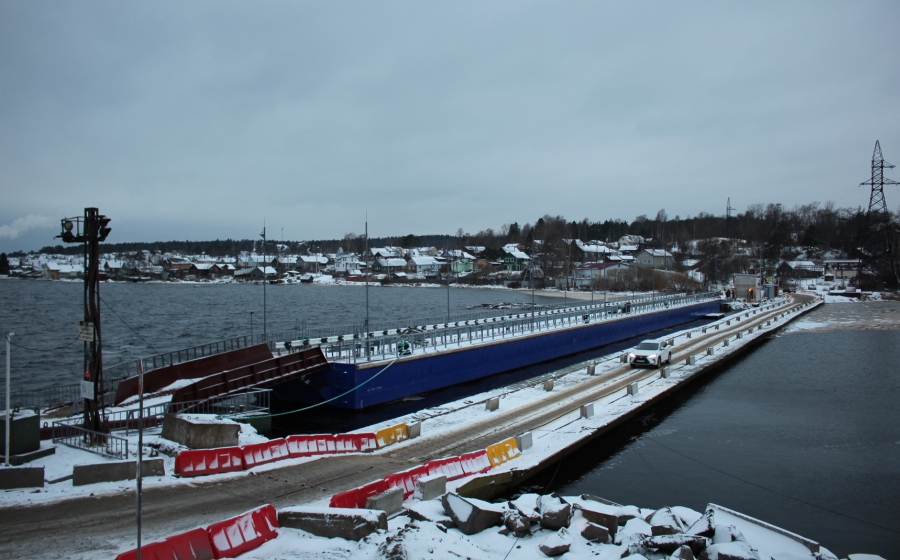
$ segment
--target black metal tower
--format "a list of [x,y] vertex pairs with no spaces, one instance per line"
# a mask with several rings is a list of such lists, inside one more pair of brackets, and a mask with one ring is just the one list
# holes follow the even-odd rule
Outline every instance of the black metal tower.
[[858,271],[858,281],[861,286],[869,288],[889,287],[896,288],[900,283],[897,267],[896,242],[896,230],[885,202],[884,185],[896,185],[900,183],[884,177],[884,170],[896,167],[884,161],[879,141],[876,141],[871,164],[871,179],[859,185],[871,187],[870,200],[866,217],[866,225],[861,244],[861,256]]
[[84,371],[82,383],[82,395],[84,399],[84,428],[100,434],[108,432],[103,413],[104,405],[104,394],[100,310],[100,287],[99,242],[104,241],[112,229],[107,226],[111,219],[99,214],[98,208],[85,208],[83,217],[65,218],[61,220],[62,232],[58,237],[67,243],[84,243],[84,320],[79,327],[79,339],[84,341]]

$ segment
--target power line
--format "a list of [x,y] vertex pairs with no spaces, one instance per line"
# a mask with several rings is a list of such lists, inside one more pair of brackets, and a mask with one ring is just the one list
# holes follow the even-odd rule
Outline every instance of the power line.
[[106,301],[107,300],[101,298],[101,300],[106,307],[130,330],[147,345],[151,349],[158,354],[163,354],[158,350],[150,343],[140,335],[140,333],[133,328],[123,319],[118,315],[115,311]]
[[43,352],[54,351],[63,349],[67,348],[71,346],[80,340],[76,338],[70,342],[60,346],[53,348],[39,348],[41,349],[32,348],[15,343],[10,340],[10,345],[11,345],[24,350],[36,352]]

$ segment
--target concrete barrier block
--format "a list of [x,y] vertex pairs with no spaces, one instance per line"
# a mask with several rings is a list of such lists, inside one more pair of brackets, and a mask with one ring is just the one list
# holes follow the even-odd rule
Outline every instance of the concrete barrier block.
[[402,506],[404,494],[404,488],[397,486],[383,493],[367,498],[366,503],[366,509],[381,510],[387,513],[387,515],[391,515],[402,510]]
[[447,477],[444,475],[432,475],[419,478],[416,482],[416,488],[413,495],[420,500],[431,500],[439,497],[446,493],[446,487]]
[[689,330],[686,334],[686,338],[690,339],[691,337],[692,339],[692,332],[690,331]]
[[499,397],[494,397],[487,400],[486,403],[485,410],[490,411],[496,411],[499,407]]
[[544,391],[548,392],[553,390],[554,386],[554,379],[549,379],[544,382],[543,387]]
[[687,357],[685,361],[685,365],[695,365],[696,363],[696,356],[692,355],[688,357]]
[[20,488],[39,488],[44,486],[44,466],[40,467],[16,467],[0,469],[0,490],[4,490]]
[[727,320],[729,321],[726,321],[726,326],[730,326],[731,324],[731,320]]
[[388,530],[387,514],[383,511],[370,510],[366,509],[289,507],[278,509],[278,521],[280,526],[299,529],[320,537],[335,538],[358,541],[380,529]]
[[726,338],[723,342],[723,347],[728,347],[730,344],[730,339],[728,339]]
[[701,333],[704,334],[706,333],[707,329],[708,328],[704,327],[702,328],[701,329]]
[[[117,461],[113,462],[83,465],[77,465],[73,467],[73,486],[79,486],[103,482],[108,482],[134,479],[136,475],[136,461]],[[143,459],[142,464],[142,477],[161,476],[165,475],[163,460],[159,458],[153,459]]]
[[[40,415],[30,410],[23,410],[10,412],[10,456],[27,454],[40,449]],[[6,444],[5,440],[6,434],[6,413],[4,409],[0,414],[0,453],[5,453]]]
[[233,447],[239,445],[238,435],[240,431],[240,424],[230,421],[219,421],[196,418],[189,415],[171,414],[165,414],[161,437],[181,444],[191,449],[207,449],[221,447]]
[[519,450],[523,451],[532,447],[533,443],[532,432],[526,432],[515,436],[516,443]]
[[708,355],[713,355],[715,354],[715,350],[714,347],[708,347],[706,353]]
[[720,330],[720,324],[716,324],[715,326],[715,330]]
[[595,376],[595,364],[591,363],[593,364],[589,364],[587,368],[587,375],[593,376],[594,374]]
[[628,359],[628,355],[627,353],[623,353],[620,357],[620,363],[627,363]]
[[639,393],[639,387],[637,382],[633,382],[627,386],[627,394],[633,396]]
[[661,368],[660,373],[661,378],[666,379],[670,378],[671,377],[671,373],[669,368],[668,367],[665,367]]
[[580,409],[580,418],[591,418],[594,414],[594,403],[588,403],[581,406]]
[[412,439],[421,436],[421,425],[422,427],[421,421],[410,424],[407,424],[407,434],[409,439]]
[[743,338],[743,332],[738,332],[737,335],[736,335],[739,340]]
[[667,340],[667,344],[670,346],[674,346],[675,342],[675,338],[671,338]]

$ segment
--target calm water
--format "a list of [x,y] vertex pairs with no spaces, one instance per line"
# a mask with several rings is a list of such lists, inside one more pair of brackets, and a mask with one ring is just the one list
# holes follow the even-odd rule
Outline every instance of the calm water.
[[614,432],[608,439],[535,484],[565,494],[591,493],[619,502],[647,507],[682,505],[702,511],[709,502],[730,507],[818,541],[840,556],[855,552],[875,553],[896,559],[900,537],[900,374],[896,365],[900,344],[900,303],[833,304],[809,314],[806,323],[838,321],[826,329],[792,330],[775,337],[722,372]]
[[[263,330],[263,285],[154,283],[103,283],[100,290],[105,366],[251,333],[251,311],[254,332],[258,334]],[[79,382],[83,344],[75,340],[77,324],[83,317],[83,284],[78,282],[24,281],[0,279],[0,333],[14,331],[11,364],[14,391]],[[366,315],[364,286],[271,285],[266,287],[268,332],[284,331],[303,325],[336,328],[363,322]],[[373,285],[369,290],[369,313],[371,322],[444,316],[447,312],[447,290],[442,288],[382,287]],[[531,294],[506,290],[450,288],[450,314],[472,313],[465,308],[486,303],[531,302]],[[537,304],[560,304],[560,299],[536,297]]]

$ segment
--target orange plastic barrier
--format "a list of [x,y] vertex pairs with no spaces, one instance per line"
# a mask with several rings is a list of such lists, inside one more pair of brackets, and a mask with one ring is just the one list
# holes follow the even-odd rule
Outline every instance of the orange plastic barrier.
[[364,508],[366,503],[367,498],[384,492],[390,489],[387,482],[383,479],[366,484],[366,485],[356,488],[333,495],[329,503],[329,507],[344,508]]
[[426,467],[423,465],[397,473],[389,474],[383,479],[387,484],[389,488],[400,487],[404,488],[404,498],[411,496],[415,490],[416,482],[422,477],[430,474]]
[[285,438],[260,443],[241,446],[241,450],[243,454],[244,470],[249,469],[255,466],[264,464],[283,459],[289,458],[290,456]]
[[423,466],[427,471],[429,475],[445,475],[449,481],[473,474],[485,472],[491,468],[491,463],[485,450],[481,450],[458,456],[435,460],[426,462]]
[[242,451],[240,447],[226,447],[226,448],[183,450],[177,454],[175,464],[175,474],[184,477],[188,477],[239,471],[244,469]]
[[398,425],[376,431],[375,436],[377,442],[378,448],[381,448],[408,439],[407,427],[406,424],[398,424]]
[[521,453],[517,446],[515,438],[510,438],[495,444],[491,445],[486,448],[488,459],[490,460],[491,466],[495,467],[519,456]]
[[278,520],[275,508],[271,505],[266,505],[256,509],[220,522],[214,523],[208,526],[207,530],[212,548],[216,559],[235,557],[242,553],[253,549],[265,542],[277,537]]
[[[141,547],[141,553],[142,560],[211,560],[215,558],[206,528],[198,528],[180,534],[169,537],[162,541],[147,544]],[[118,555],[115,560],[137,560],[137,548]]]

